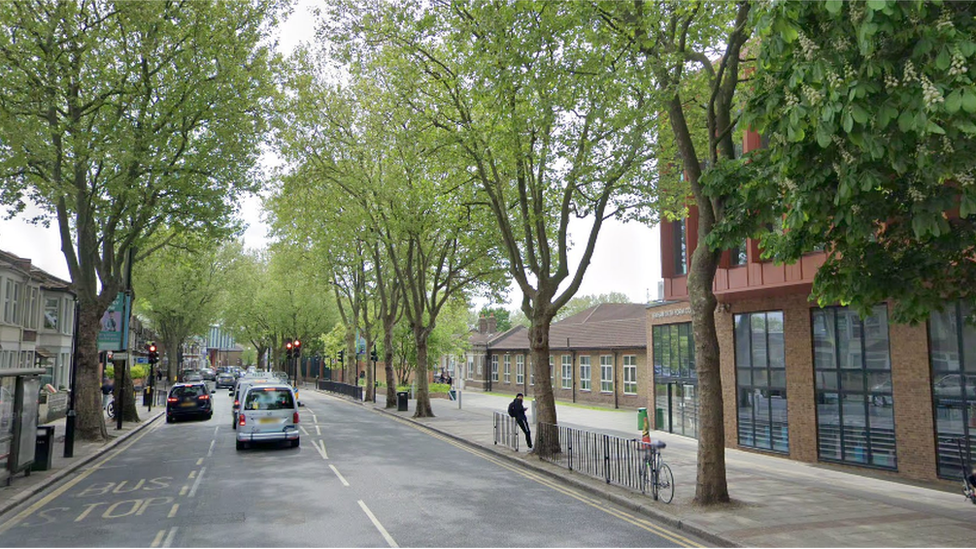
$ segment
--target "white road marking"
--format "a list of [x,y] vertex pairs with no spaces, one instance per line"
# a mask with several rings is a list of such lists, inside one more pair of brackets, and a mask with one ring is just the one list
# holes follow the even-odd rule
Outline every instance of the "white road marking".
[[178,527],[172,527],[169,532],[164,541],[161,547],[166,548],[172,547],[171,546],[174,538],[177,531],[178,531]]
[[207,457],[212,457],[215,444],[216,440],[212,440],[207,454]]
[[302,433],[306,435],[306,436],[310,436],[309,432],[303,427],[305,426],[300,426],[300,431],[301,429]]
[[312,441],[313,445],[320,454],[323,459],[329,459],[326,450],[325,443],[321,439],[316,441]]
[[214,437],[216,437],[219,427],[219,425],[215,427],[214,432]]
[[374,525],[384,538],[391,548],[398,548],[399,546],[362,500],[357,502],[370,519]]
[[152,548],[158,548],[160,545],[167,530],[160,530],[156,535],[153,540],[150,546]]
[[316,431],[318,436],[321,436],[321,430],[318,424],[316,424],[315,427]]
[[173,518],[175,517],[179,507],[179,503],[175,503],[168,514],[168,518]]
[[345,487],[346,486],[350,486],[350,484],[346,480],[339,472],[336,468],[335,466],[330,464],[329,466]]
[[193,498],[200,484],[204,474],[206,467],[202,467],[194,483],[187,497]]

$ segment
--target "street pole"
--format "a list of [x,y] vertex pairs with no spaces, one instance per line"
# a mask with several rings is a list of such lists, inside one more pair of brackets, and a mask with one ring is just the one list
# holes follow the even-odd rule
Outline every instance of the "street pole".
[[77,356],[77,346],[79,317],[79,303],[76,295],[74,309],[74,325],[72,337],[72,362],[70,379],[69,384],[69,407],[67,414],[65,426],[64,457],[69,458],[73,457],[73,453],[75,434],[76,410],[75,406],[76,400],[76,381],[78,365]]

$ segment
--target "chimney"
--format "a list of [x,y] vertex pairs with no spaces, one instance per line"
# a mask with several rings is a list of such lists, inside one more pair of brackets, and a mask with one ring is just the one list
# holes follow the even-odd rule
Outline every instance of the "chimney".
[[492,314],[487,318],[487,333],[491,334],[496,332],[497,328],[497,322],[492,312]]
[[479,333],[487,333],[487,329],[488,323],[487,319],[483,316],[479,316],[479,325],[478,329]]

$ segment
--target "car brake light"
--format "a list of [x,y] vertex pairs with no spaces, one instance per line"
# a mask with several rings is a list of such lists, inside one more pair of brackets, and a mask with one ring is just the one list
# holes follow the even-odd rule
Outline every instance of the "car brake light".
[[240,413],[239,416],[239,426],[245,426],[246,422],[245,421],[245,415],[242,413]]
[[197,397],[199,398],[197,399],[203,400],[207,400],[209,399],[209,395],[201,395]]
[[167,402],[177,402],[178,400],[177,398],[173,397],[168,397],[167,400]]
[[233,406],[234,408],[238,408],[239,406],[239,400],[235,399]]
[[296,410],[293,415],[293,423],[298,424],[299,422],[299,414]]

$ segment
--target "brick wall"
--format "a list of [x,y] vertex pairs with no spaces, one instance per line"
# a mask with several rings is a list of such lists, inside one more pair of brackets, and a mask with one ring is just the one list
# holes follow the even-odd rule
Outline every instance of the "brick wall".
[[927,331],[925,323],[915,326],[891,323],[891,310],[889,307],[889,335],[892,370],[892,385],[898,471],[904,476],[915,479],[936,480],[935,429]]

